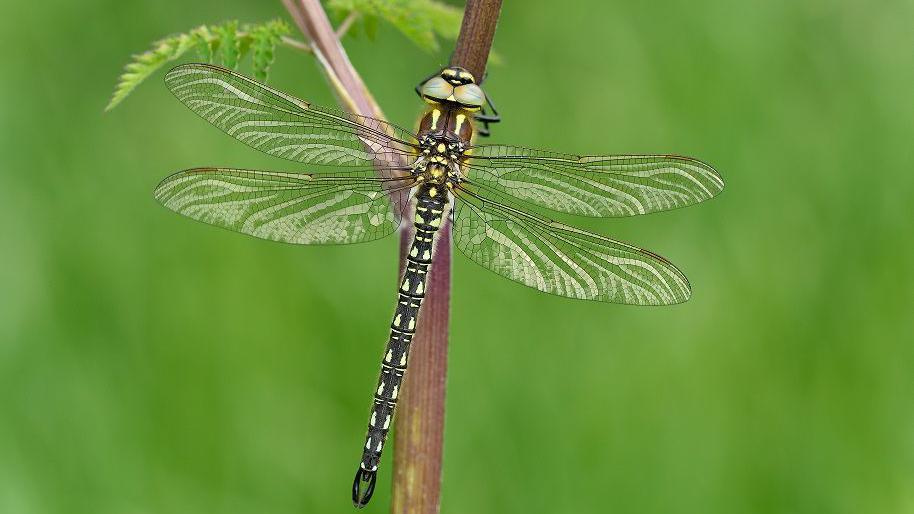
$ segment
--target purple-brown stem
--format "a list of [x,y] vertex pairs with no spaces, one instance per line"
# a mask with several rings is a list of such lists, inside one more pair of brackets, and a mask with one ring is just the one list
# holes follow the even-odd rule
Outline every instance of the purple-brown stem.
[[[435,514],[439,513],[442,468],[450,294],[452,261],[451,223],[444,224],[439,232],[435,262],[430,273],[430,286],[421,311],[418,331],[414,339],[403,397],[398,405],[394,451],[394,481],[391,510],[393,514]],[[501,0],[467,0],[460,33],[450,64],[465,68],[481,81],[484,74],[501,6]],[[401,240],[401,258],[405,257],[410,240],[404,236]]]
[[[445,222],[438,233],[435,258],[412,346],[409,369],[406,375],[396,421],[393,492],[391,509],[394,514],[438,514],[440,502],[448,341],[449,329],[452,243],[450,222]],[[297,25],[310,42],[343,106],[356,114],[383,119],[383,113],[349,60],[319,0],[281,0]],[[457,44],[450,65],[464,67],[482,81],[501,6],[501,0],[468,0]],[[412,239],[411,229],[401,232],[400,253],[401,270]]]

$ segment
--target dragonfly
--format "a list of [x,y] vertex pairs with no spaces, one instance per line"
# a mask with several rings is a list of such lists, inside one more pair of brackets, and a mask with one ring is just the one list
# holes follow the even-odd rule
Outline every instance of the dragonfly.
[[723,180],[711,166],[693,158],[676,155],[579,155],[508,145],[475,143],[474,128],[488,98],[471,73],[459,67],[446,67],[423,82],[417,90],[427,105],[415,132],[384,121],[315,105],[229,70],[212,65],[191,63],[174,67],[165,77],[166,86],[187,107],[232,137],[264,153],[301,164],[320,166],[310,173],[213,167],[186,169],[166,178],[155,188],[155,198],[166,207],[189,218],[259,238],[295,244],[345,244],[378,240],[412,224],[412,235],[373,400],[366,437],[352,487],[352,498],[356,508],[367,504],[375,489],[378,468],[408,365],[409,352],[436,252],[436,234],[450,222],[455,246],[471,260],[501,276],[546,293],[576,299],[635,305],[670,305],[688,301],[691,291],[687,278],[670,261],[648,250],[552,220],[544,211],[591,217],[625,217],[685,207],[712,198],[723,190]]

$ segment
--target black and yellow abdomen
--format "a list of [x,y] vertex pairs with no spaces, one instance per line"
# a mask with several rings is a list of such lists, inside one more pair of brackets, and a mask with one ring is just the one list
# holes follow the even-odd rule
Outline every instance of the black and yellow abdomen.
[[360,507],[367,503],[372,494],[378,466],[392,421],[408,362],[409,349],[416,328],[422,301],[425,295],[430,268],[434,257],[435,235],[444,220],[448,203],[446,187],[439,184],[423,184],[418,187],[415,197],[414,235],[398,293],[398,300],[391,325],[390,335],[383,359],[368,426],[368,431],[360,465],[353,484],[353,502]]

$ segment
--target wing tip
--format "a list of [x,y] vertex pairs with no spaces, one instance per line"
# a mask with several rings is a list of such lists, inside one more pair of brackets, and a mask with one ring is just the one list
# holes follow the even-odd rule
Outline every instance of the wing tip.
[[693,157],[677,154],[664,154],[662,157],[673,160],[682,161],[694,166],[698,167],[711,176],[716,187],[710,191],[710,195],[708,199],[715,197],[723,191],[725,187],[725,184],[723,178],[714,166],[702,160]]
[[639,248],[640,252],[663,265],[664,269],[674,276],[678,280],[679,284],[667,284],[666,288],[669,293],[671,300],[657,303],[652,305],[664,306],[669,305],[678,305],[686,302],[691,298],[692,292],[692,287],[686,275],[674,264],[669,260],[662,256],[644,248]]

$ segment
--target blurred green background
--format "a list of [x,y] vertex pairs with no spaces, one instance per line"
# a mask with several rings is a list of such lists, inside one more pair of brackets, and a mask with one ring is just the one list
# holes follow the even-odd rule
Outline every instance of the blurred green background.
[[[657,250],[682,267],[694,285],[693,300],[673,308],[639,308],[564,300],[508,282],[461,257],[455,259],[443,513],[914,513],[914,350],[912,346],[914,131],[914,5],[910,1],[506,1],[496,40],[503,63],[492,68],[487,86],[505,118],[492,141],[591,153],[673,152],[697,156],[717,166],[728,184],[722,196],[698,207],[636,219],[571,221]],[[0,29],[6,51],[0,85],[0,439],[0,513],[350,513],[349,491],[394,300],[396,239],[348,247],[308,248],[259,241],[183,219],[157,205],[150,194],[156,183],[172,171],[205,164],[300,170],[294,164],[262,156],[198,119],[170,96],[157,75],[111,113],[101,113],[125,61],[159,36],[230,18],[259,22],[285,14],[278,1],[135,2],[3,2]],[[425,54],[387,25],[375,40],[346,40],[351,57],[392,121],[411,127],[420,107],[411,87],[447,60],[448,52]],[[282,49],[273,71],[272,84],[317,103],[334,102],[312,58]],[[365,512],[386,512],[392,455],[387,454],[376,498]]]

